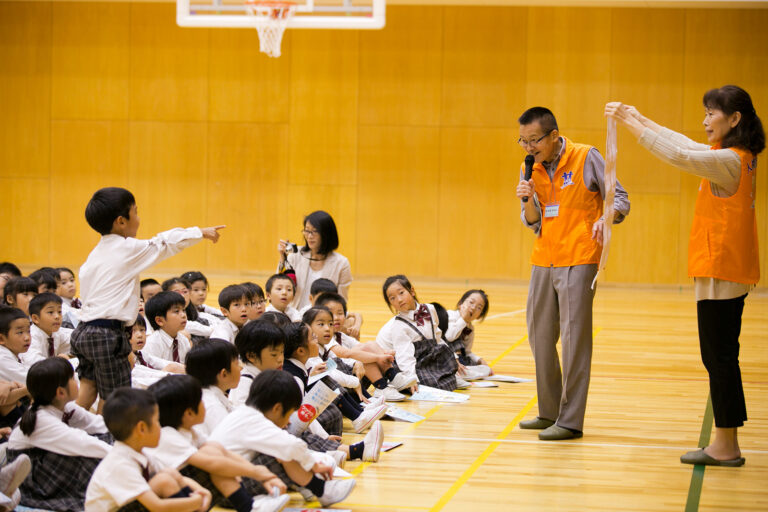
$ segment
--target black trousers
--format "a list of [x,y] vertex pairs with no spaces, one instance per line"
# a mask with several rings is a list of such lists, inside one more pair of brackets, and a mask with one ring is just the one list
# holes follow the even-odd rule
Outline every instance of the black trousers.
[[715,426],[721,428],[730,428],[741,427],[747,419],[745,400],[738,357],[740,348],[739,341],[742,314],[746,295],[736,298],[724,300],[702,300],[697,302],[698,328],[702,361],[709,374],[710,393],[713,407]]

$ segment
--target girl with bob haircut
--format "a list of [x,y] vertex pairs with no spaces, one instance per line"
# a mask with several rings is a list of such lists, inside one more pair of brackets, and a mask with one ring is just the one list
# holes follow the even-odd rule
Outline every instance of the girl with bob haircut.
[[759,280],[759,258],[755,209],[757,156],[765,147],[765,133],[749,94],[737,85],[728,85],[706,92],[703,97],[704,115],[703,123],[709,144],[698,143],[681,134],[663,127],[644,116],[635,107],[616,102],[606,104],[605,115],[624,125],[637,138],[639,143],[654,155],[685,172],[701,177],[689,242],[688,273],[695,281],[699,337],[702,360],[709,374],[709,382],[716,429],[715,439],[708,447],[683,454],[682,463],[736,467],[745,463],[738,444],[737,431],[747,419],[745,400],[738,359],[741,319],[746,297]]
[[336,252],[339,244],[339,239],[335,223],[331,215],[324,211],[320,210],[311,213],[304,218],[303,225],[304,246],[296,251],[291,250],[289,240],[280,240],[277,248],[280,255],[280,261],[278,267],[278,273],[290,268],[295,272],[296,284],[295,296],[291,305],[300,311],[310,305],[309,296],[311,285],[316,279],[325,278],[336,284],[339,292],[346,300],[352,279],[350,263],[346,257]]

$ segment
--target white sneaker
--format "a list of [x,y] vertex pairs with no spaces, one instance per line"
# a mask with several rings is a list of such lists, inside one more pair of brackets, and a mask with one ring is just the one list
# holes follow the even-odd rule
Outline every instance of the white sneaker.
[[323,495],[317,499],[323,507],[329,506],[342,501],[346,499],[355,487],[356,483],[355,479],[348,479],[344,480],[334,480],[325,482]]
[[390,381],[390,385],[398,391],[409,388],[417,384],[418,380],[416,376],[411,374],[411,375],[401,372],[396,374],[395,378]]
[[290,500],[290,496],[287,493],[276,497],[264,495],[253,496],[252,507],[251,512],[278,512],[284,509],[287,504]]
[[376,408],[369,408],[364,410],[357,419],[352,422],[355,433],[361,433],[371,426],[374,422],[387,413],[388,406],[382,405]]
[[347,459],[347,454],[344,452],[339,450],[327,452],[335,459],[336,467],[343,468],[345,463]]
[[377,396],[375,395],[371,398],[370,398],[368,403],[364,402],[360,404],[364,409],[371,408],[380,407],[378,406],[384,405],[385,399],[381,395]]
[[391,386],[387,386],[384,390],[376,389],[373,396],[375,398],[382,398],[386,401],[393,402],[397,402],[402,401],[406,399],[405,395],[398,392],[398,390]]
[[466,389],[471,387],[471,383],[456,375],[456,381],[457,389]]
[[376,420],[370,430],[363,440],[364,446],[364,450],[362,460],[366,462],[377,462],[379,458],[380,453],[384,438],[383,428],[380,421]]
[[21,454],[11,463],[7,465],[0,470],[0,492],[7,496],[11,497],[27,476],[31,470],[31,462],[29,458],[26,454]]
[[465,375],[462,376],[463,379],[468,381],[481,379],[490,375],[491,371],[490,367],[486,365],[477,365],[473,366],[465,366]]

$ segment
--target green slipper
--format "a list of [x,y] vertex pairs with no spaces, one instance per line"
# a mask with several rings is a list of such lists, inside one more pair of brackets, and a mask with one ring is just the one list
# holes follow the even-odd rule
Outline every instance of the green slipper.
[[705,465],[729,467],[739,467],[745,465],[745,458],[743,457],[727,460],[718,460],[708,455],[703,449],[692,451],[681,456],[680,459],[682,463],[698,465]]
[[577,431],[575,432],[569,429],[559,426],[555,424],[540,432],[538,436],[540,440],[564,440],[581,438],[584,433]]
[[554,421],[538,417],[530,420],[521,421],[518,426],[522,429],[535,429],[542,430],[554,425]]

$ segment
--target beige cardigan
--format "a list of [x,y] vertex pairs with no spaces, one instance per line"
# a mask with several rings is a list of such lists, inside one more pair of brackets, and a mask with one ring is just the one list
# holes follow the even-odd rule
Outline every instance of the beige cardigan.
[[[350,263],[346,257],[336,252],[331,251],[327,256],[321,269],[317,271],[318,277],[329,279],[337,285],[339,293],[348,300],[348,292],[352,279]],[[312,283],[309,282],[311,270],[308,255],[300,251],[299,253],[288,253],[287,258],[289,266],[295,270],[297,279],[297,288],[294,299],[291,305],[299,310],[310,305],[307,292],[306,296],[302,291],[308,290]],[[279,272],[282,268],[282,264],[277,267]]]

